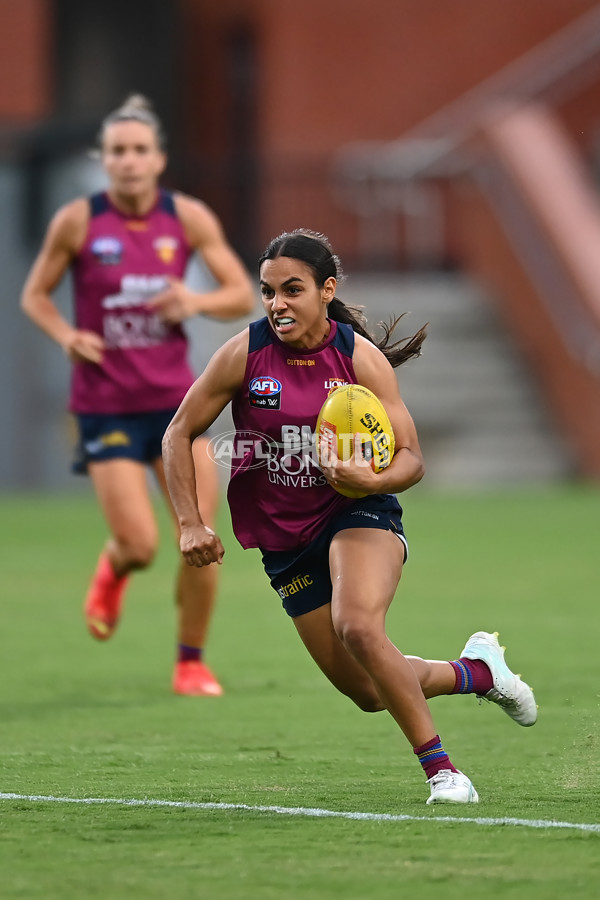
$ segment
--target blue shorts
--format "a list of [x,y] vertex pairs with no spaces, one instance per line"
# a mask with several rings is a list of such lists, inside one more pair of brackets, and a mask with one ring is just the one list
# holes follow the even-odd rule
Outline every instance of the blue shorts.
[[79,430],[79,438],[72,467],[73,472],[77,474],[86,474],[89,463],[118,459],[129,459],[148,465],[162,456],[162,439],[168,426],[176,411],[174,407],[173,409],[133,414],[79,414],[75,416]]
[[292,617],[297,617],[331,602],[332,588],[329,564],[329,550],[332,539],[339,531],[355,528],[371,528],[393,531],[404,544],[406,560],[409,553],[402,523],[402,509],[395,496],[390,494],[376,494],[357,500],[330,521],[320,533],[306,547],[291,551],[261,551],[263,564],[272,586],[281,598],[284,609]]

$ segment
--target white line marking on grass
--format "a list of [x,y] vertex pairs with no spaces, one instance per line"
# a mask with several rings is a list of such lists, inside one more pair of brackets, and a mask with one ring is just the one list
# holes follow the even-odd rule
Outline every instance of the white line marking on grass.
[[292,816],[340,818],[352,820],[394,822],[417,821],[464,823],[488,826],[520,826],[532,828],[559,828],[593,832],[600,832],[600,824],[567,822],[551,820],[508,818],[461,817],[433,815],[429,816],[343,811],[336,811],[318,808],[290,807],[213,802],[176,801],[153,799],[99,798],[80,798],[39,795],[29,795],[0,792],[0,800],[15,800],[20,801],[91,805],[111,805],[178,808],[205,810],[235,810],[276,814]]

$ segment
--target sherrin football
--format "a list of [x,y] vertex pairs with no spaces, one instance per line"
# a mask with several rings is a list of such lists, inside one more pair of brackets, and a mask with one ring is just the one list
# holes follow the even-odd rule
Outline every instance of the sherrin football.
[[[320,464],[320,450],[322,442],[329,446],[334,447],[337,440],[337,455],[340,460],[348,460],[354,454],[354,434],[360,433],[363,455],[370,463],[375,472],[380,472],[389,465],[393,457],[395,444],[393,429],[385,409],[375,394],[361,385],[347,384],[338,387],[331,392],[325,401],[318,416],[315,433],[317,455]],[[357,499],[366,495],[362,492],[347,488],[339,488],[339,493]]]

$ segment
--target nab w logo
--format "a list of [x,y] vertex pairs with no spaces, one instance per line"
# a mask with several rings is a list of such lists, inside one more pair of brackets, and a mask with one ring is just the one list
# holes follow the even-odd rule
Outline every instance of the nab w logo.
[[270,376],[260,376],[252,379],[249,385],[249,404],[253,407],[271,409],[279,409],[281,401],[282,384],[276,379]]

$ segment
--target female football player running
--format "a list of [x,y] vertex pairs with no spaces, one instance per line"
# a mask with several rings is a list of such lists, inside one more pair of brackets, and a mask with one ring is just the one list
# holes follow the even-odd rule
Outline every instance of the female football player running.
[[[194,378],[187,359],[187,339],[181,324],[189,317],[203,314],[223,320],[249,314],[255,305],[252,283],[240,260],[228,244],[217,216],[196,198],[159,189],[159,179],[166,165],[162,127],[149,102],[135,94],[103,121],[99,136],[100,158],[108,179],[108,191],[74,200],[56,212],[23,290],[22,308],[32,321],[61,346],[73,364],[70,405],[79,429],[80,442],[76,471],[89,473],[110,532],[85,599],[84,612],[88,631],[99,641],[111,637],[120,619],[125,588],[132,572],[150,566],[157,548],[158,532],[146,475],[149,466],[167,497],[161,457],[161,442],[166,426]],[[216,590],[216,571],[181,565],[176,584],[178,648],[172,683],[176,694],[217,695],[223,690],[202,658]],[[213,521],[218,497],[217,469],[206,451],[205,439],[194,446],[199,506],[207,523]],[[216,281],[215,291],[194,293],[183,281],[189,259],[198,252]],[[60,314],[51,295],[69,268],[73,277],[75,315],[73,324]]]
[[[187,395],[166,432],[162,449],[167,483],[180,526],[182,555],[191,566],[203,568],[222,561],[224,549],[218,536],[202,521],[196,504],[192,442],[205,431],[230,401],[237,435],[228,494],[234,531],[243,548],[260,547],[265,571],[313,659],[336,688],[366,711],[388,710],[409,740],[430,784],[429,802],[477,802],[478,796],[469,778],[454,767],[440,741],[426,699],[450,693],[475,693],[499,704],[520,725],[533,725],[537,708],[530,688],[507,668],[495,635],[479,631],[469,639],[459,659],[450,663],[403,655],[386,634],[385,621],[407,554],[401,508],[395,496],[420,481],[425,470],[413,421],[400,395],[393,367],[418,354],[425,336],[424,329],[402,342],[390,344],[390,327],[378,345],[366,329],[363,317],[334,296],[342,269],[325,236],[302,229],[275,237],[260,258],[260,280],[265,316],[219,349]],[[375,392],[388,412],[395,436],[395,455],[389,466],[377,474],[362,458],[357,440],[353,459],[345,462],[325,452],[319,469],[310,438],[331,384],[358,383]],[[361,492],[365,497],[352,500],[338,492],[340,487]]]

